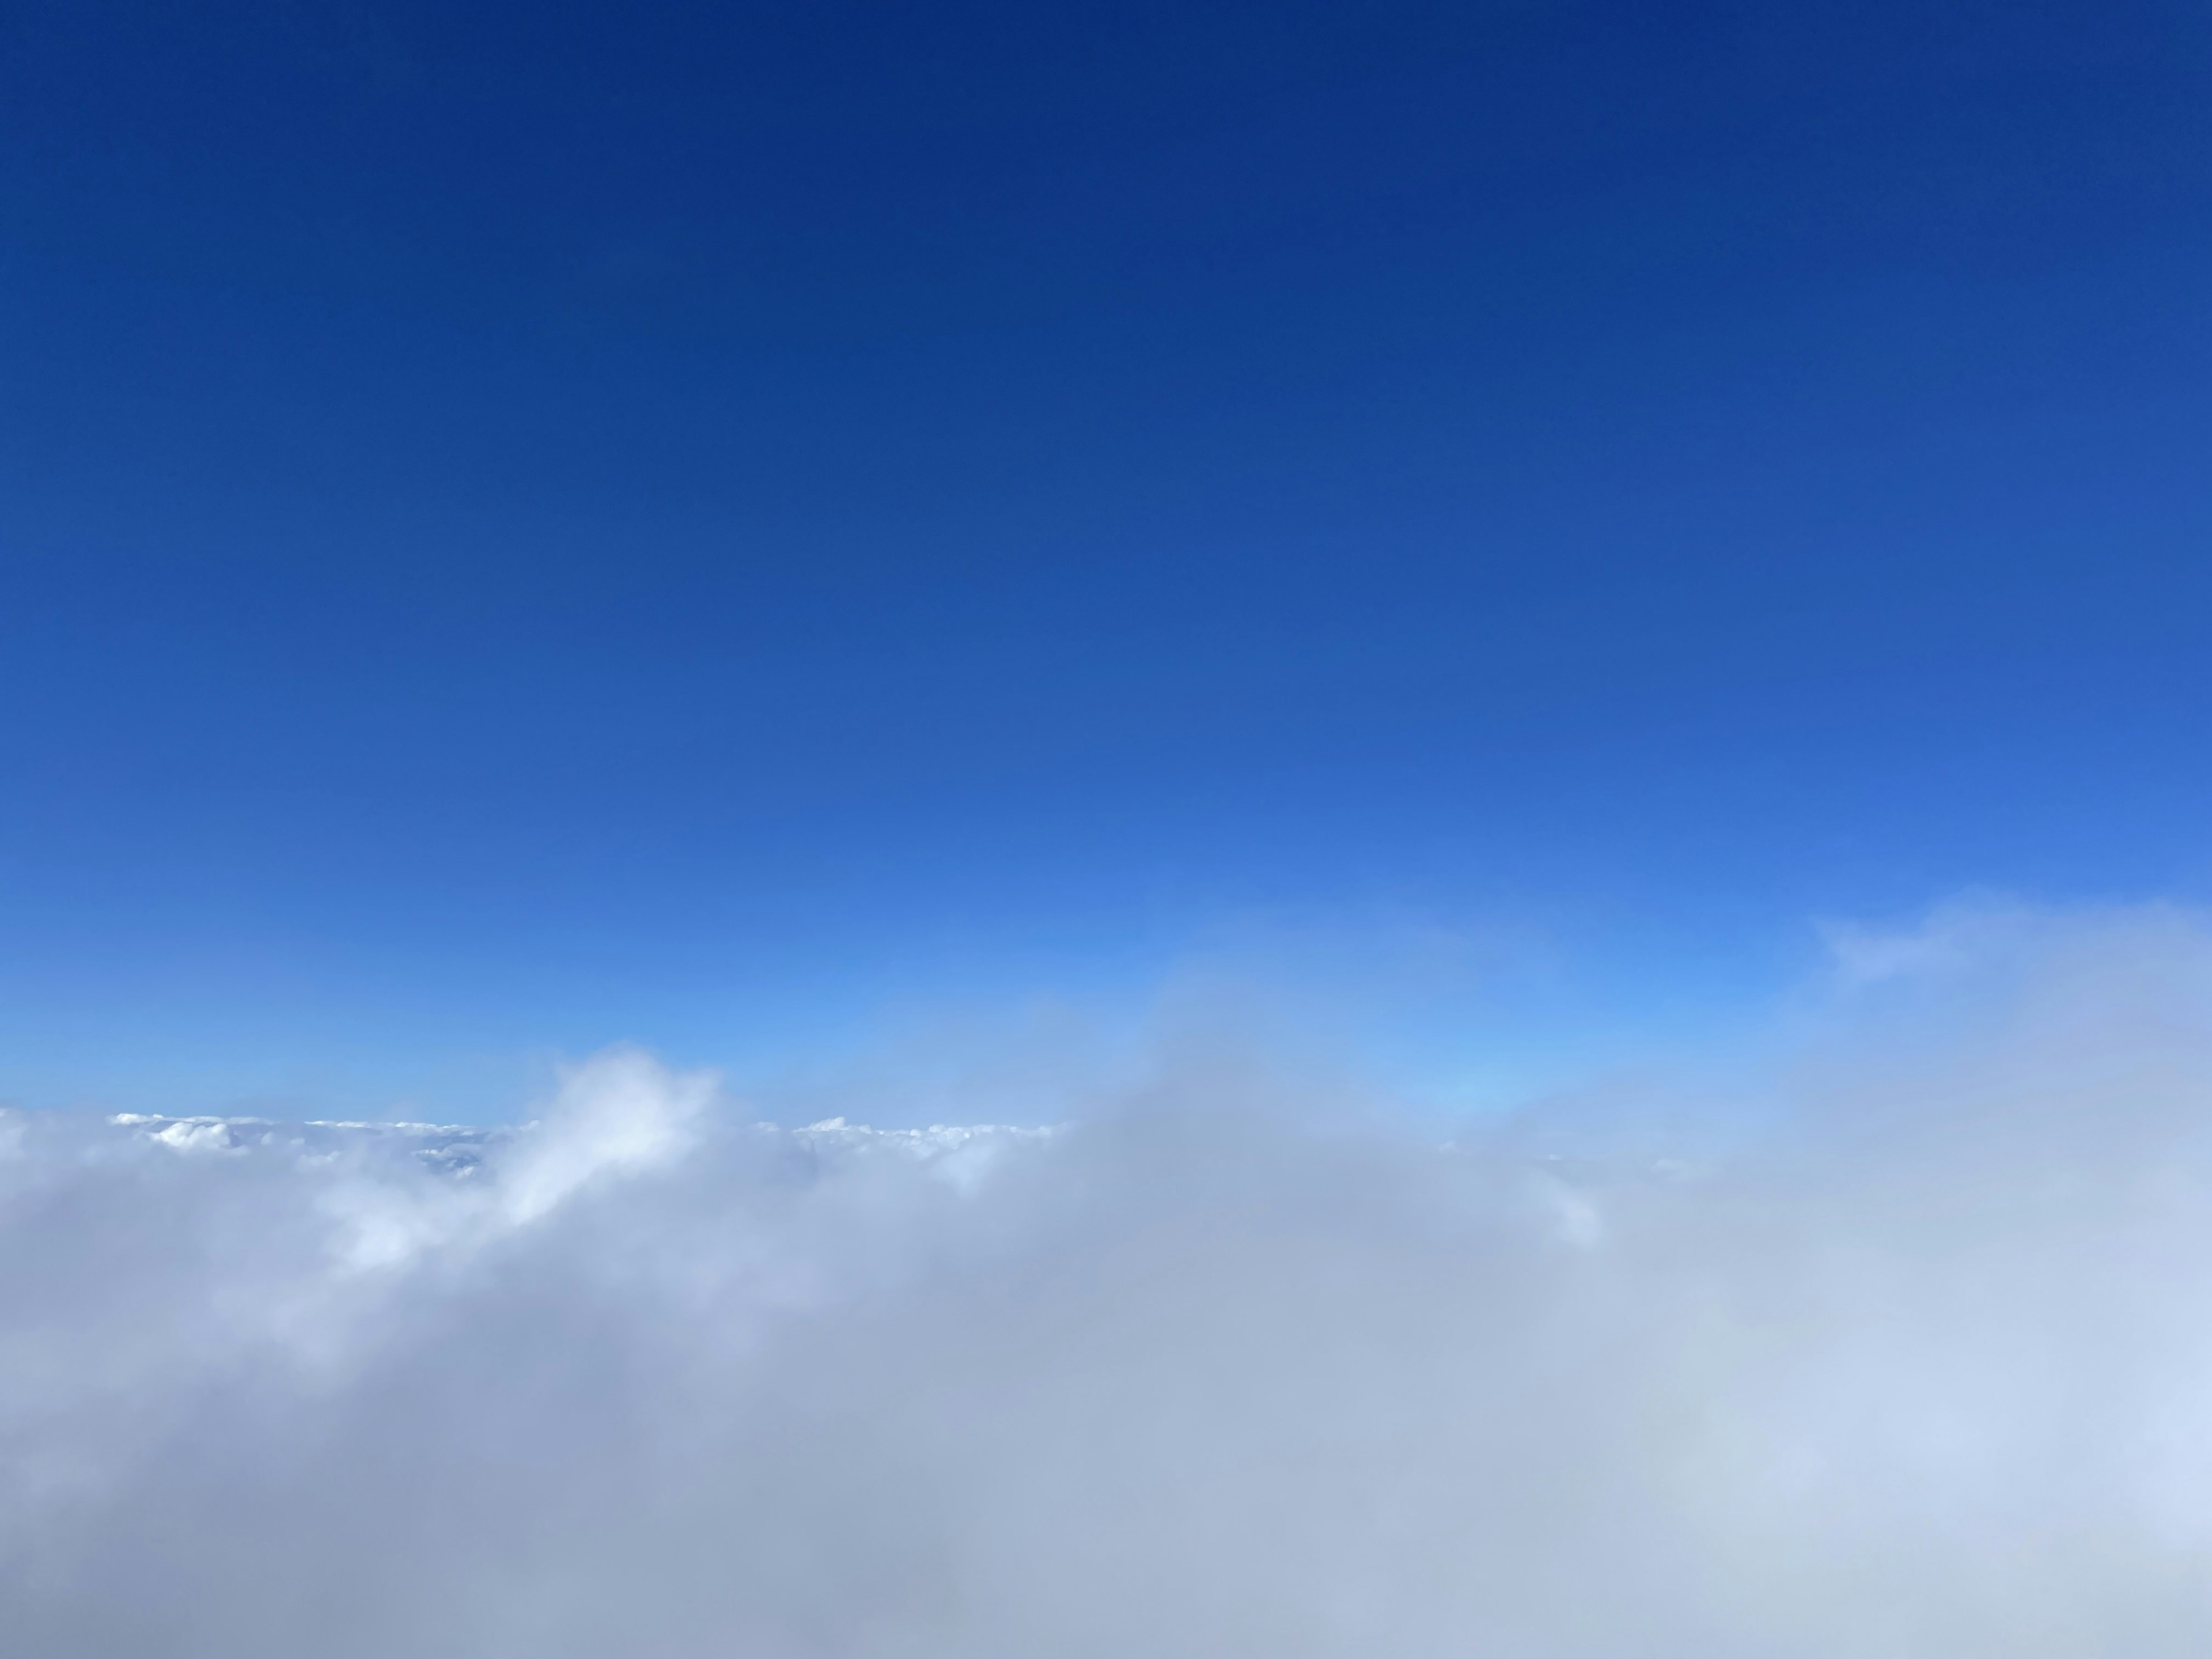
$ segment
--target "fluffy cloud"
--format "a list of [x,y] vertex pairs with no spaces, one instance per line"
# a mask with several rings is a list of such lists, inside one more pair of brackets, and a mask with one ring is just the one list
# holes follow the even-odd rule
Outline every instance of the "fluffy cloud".
[[1660,1129],[1562,1103],[1456,1139],[1331,1117],[1261,1071],[1180,1060],[1118,1106],[1053,1132],[766,1128],[699,1076],[619,1052],[580,1067],[533,1127],[508,1131],[14,1115],[0,1133],[0,1590],[14,1651],[42,1656],[805,1656],[981,1659],[1206,1656],[2082,1656],[2201,1653],[2212,1633],[2212,939],[2189,917],[2156,911],[2060,919],[1978,911],[1899,939],[1841,938],[1839,985],[1755,1090]]

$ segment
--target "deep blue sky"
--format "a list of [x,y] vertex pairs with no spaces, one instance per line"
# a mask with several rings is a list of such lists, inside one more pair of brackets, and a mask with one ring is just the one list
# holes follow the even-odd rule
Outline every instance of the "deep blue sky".
[[403,1096],[454,1115],[483,1109],[513,1055],[630,1037],[740,1066],[909,999],[1127,993],[1238,917],[1357,931],[1376,915],[1553,940],[1591,1008],[1728,1000],[1786,971],[1814,916],[1900,915],[1975,884],[2059,900],[2207,890],[2212,692],[2212,18],[2197,3],[939,4],[17,3],[0,33],[0,1098],[211,1104],[273,1092],[337,1108]]

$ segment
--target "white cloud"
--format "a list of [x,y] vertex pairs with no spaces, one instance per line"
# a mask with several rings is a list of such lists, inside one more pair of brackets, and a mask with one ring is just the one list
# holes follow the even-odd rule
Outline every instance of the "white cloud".
[[878,1133],[837,1120],[785,1132],[747,1121],[712,1079],[621,1052],[579,1066],[534,1127],[516,1130],[8,1115],[0,1160],[0,1597],[15,1651],[40,1656],[882,1656],[884,1659],[1218,1656],[1988,1656],[2195,1655],[2212,1641],[2212,940],[2185,915],[2163,911],[1941,921],[1940,972],[1878,950],[1765,1091],[1763,1136],[1660,1166],[1644,1124],[1613,1153],[1536,1115],[1455,1143],[1281,1106],[1279,1081],[1179,1059],[1121,1103],[1048,1135],[981,1127]]

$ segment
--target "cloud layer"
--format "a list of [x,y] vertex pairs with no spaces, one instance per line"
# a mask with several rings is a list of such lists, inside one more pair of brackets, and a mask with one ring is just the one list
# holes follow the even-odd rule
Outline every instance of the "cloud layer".
[[0,1121],[0,1595],[16,1651],[41,1656],[509,1656],[1177,1659],[1181,1656],[2194,1656],[2212,1636],[2212,940],[2186,915],[2142,911],[2069,918],[1966,912],[1899,939],[1838,936],[1839,983],[1755,1088],[1696,1109],[1560,1103],[1455,1139],[1334,1115],[1252,1063],[1185,1055],[1113,1109],[1051,1132],[764,1127],[702,1077],[619,1052],[579,1067],[535,1127],[507,1131],[14,1115]]

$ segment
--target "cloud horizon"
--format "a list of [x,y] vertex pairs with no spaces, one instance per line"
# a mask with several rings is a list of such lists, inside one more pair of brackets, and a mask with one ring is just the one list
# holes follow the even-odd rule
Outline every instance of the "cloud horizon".
[[9,1112],[0,1132],[0,1595],[26,1653],[682,1656],[1354,1655],[2182,1655],[2212,1638],[2212,928],[2177,909],[2043,913],[1984,908],[1943,913],[1906,937],[1839,936],[1834,994],[1712,1136],[1674,1103],[1563,1101],[1461,1127],[1449,1142],[1228,1054],[1181,1050],[1120,1098],[1058,1127],[781,1128],[756,1121],[708,1075],[617,1049],[574,1067],[537,1123],[497,1129]]

